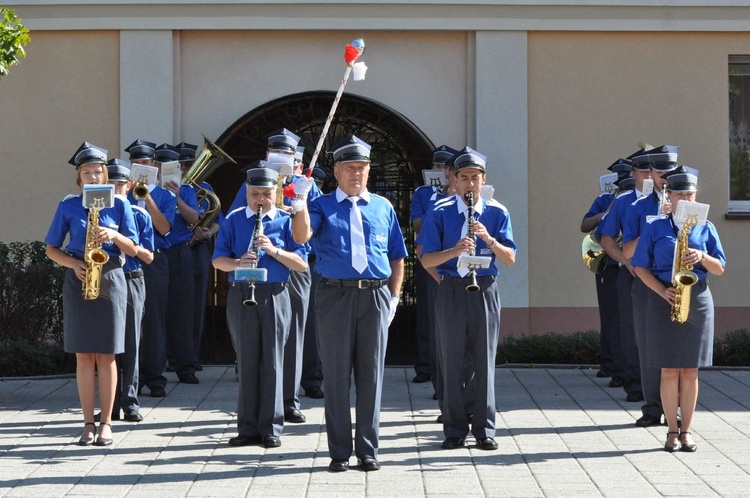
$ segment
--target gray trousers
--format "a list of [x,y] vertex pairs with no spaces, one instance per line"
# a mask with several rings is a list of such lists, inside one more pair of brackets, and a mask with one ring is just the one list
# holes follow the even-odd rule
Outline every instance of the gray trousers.
[[233,345],[237,354],[239,380],[238,411],[238,434],[243,436],[260,437],[281,435],[284,421],[283,402],[283,350],[291,318],[290,302],[286,284],[257,284],[255,292],[256,306],[246,306],[241,303],[248,296],[248,284],[235,284],[229,290],[227,301],[227,322]]
[[291,410],[300,408],[299,390],[302,373],[305,329],[311,285],[311,275],[309,268],[304,272],[290,271],[289,296],[291,304],[291,323],[287,341],[284,347],[283,388],[284,408],[285,414]]
[[618,274],[617,288],[620,322],[620,344],[623,356],[623,371],[624,389],[627,394],[641,392],[641,378],[638,348],[635,336],[633,309],[631,290],[634,278],[626,267],[620,267]]
[[663,412],[660,395],[661,369],[648,366],[648,351],[647,342],[648,325],[647,308],[649,293],[653,293],[639,278],[635,278],[631,291],[633,306],[634,327],[636,343],[638,348],[641,379],[641,385],[644,401],[642,408],[642,414],[660,417]]
[[[390,293],[387,287],[376,289],[359,289],[351,287],[333,287],[321,282],[316,287],[316,314],[321,358],[325,383],[325,415],[329,454],[332,459],[349,459],[353,448],[357,458],[371,457],[377,458],[379,443],[379,425],[384,365],[388,333],[388,317]],[[356,399],[355,411],[356,415],[354,445],[352,445],[350,403],[350,394],[352,371],[354,376]]]
[[140,350],[140,386],[146,385],[149,389],[166,388],[167,380],[163,374],[166,360],[166,320],[169,273],[168,259],[165,251],[154,253],[154,259],[151,264],[143,265],[145,283],[147,296],[142,324],[142,338]]
[[193,361],[193,345],[194,329],[193,325],[194,279],[194,268],[192,251],[186,243],[174,244],[167,251],[169,262],[168,312],[166,321],[167,339],[167,359],[175,364],[175,372],[180,379],[195,372]]
[[619,271],[619,265],[607,265],[601,273],[595,275],[600,318],[600,368],[610,373],[613,378],[622,378],[623,374],[623,358],[620,342],[620,323],[617,293],[617,278]]
[[309,292],[308,311],[305,328],[302,373],[300,384],[303,389],[307,390],[313,387],[321,387],[323,382],[322,365],[319,354],[318,339],[315,310],[315,294],[314,290],[322,277],[314,270],[315,258],[308,255],[308,264],[311,274],[311,291]]
[[144,277],[131,278],[125,278],[128,289],[128,302],[126,315],[125,346],[124,353],[116,356],[118,378],[113,413],[119,415],[121,407],[125,412],[139,410],[139,405],[137,394],[139,379],[139,349],[141,334],[141,330],[146,294]]
[[201,342],[205,319],[206,298],[211,256],[208,243],[197,243],[192,249],[194,269],[194,277],[193,328],[194,326],[192,360],[194,364],[200,363],[200,352]]
[[475,384],[471,431],[476,439],[495,437],[495,403],[494,382],[496,353],[499,335],[501,306],[498,286],[493,277],[477,277],[480,292],[466,292],[467,278],[457,278],[445,277],[438,288],[436,296],[436,319],[443,385],[442,406],[444,433],[446,438],[464,438],[469,432],[466,397],[470,390],[467,385],[466,373],[468,364],[472,362]]
[[436,387],[434,377],[436,373],[433,365],[434,339],[434,319],[432,310],[434,301],[434,289],[438,286],[430,274],[424,269],[421,263],[417,261],[414,266],[414,271],[416,298],[416,334],[417,356],[414,369],[417,374],[423,373],[431,375],[434,388]]

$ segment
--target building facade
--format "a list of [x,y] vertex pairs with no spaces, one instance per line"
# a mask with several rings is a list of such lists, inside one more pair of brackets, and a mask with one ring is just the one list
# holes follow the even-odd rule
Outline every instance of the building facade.
[[[502,334],[515,335],[599,329],[594,280],[581,261],[579,221],[598,193],[598,177],[612,161],[638,150],[638,142],[680,145],[680,162],[700,170],[700,201],[712,205],[709,217],[718,227],[729,262],[727,274],[712,281],[718,333],[748,327],[750,310],[746,279],[750,272],[748,227],[750,207],[731,200],[729,91],[730,63],[750,54],[750,2],[674,0],[660,2],[556,0],[385,1],[327,0],[312,3],[285,1],[77,1],[10,1],[32,34],[26,57],[0,83],[0,167],[6,176],[0,184],[0,201],[4,215],[0,241],[43,240],[57,202],[76,189],[67,159],[84,139],[109,149],[111,157],[123,155],[123,148],[136,138],[172,143],[231,137],[234,126],[251,111],[288,96],[338,89],[344,71],[343,48],[355,37],[367,41],[363,59],[369,68],[365,81],[349,83],[345,93],[371,100],[408,121],[432,145],[470,146],[489,156],[488,181],[495,189],[495,198],[509,208],[519,249],[515,266],[502,270]],[[236,169],[222,174],[237,178]]]

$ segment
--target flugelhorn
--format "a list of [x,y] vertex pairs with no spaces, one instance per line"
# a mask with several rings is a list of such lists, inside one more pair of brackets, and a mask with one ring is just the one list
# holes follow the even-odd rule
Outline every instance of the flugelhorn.
[[147,175],[140,175],[138,179],[132,189],[133,196],[136,201],[145,201],[149,195],[149,191],[147,183]]

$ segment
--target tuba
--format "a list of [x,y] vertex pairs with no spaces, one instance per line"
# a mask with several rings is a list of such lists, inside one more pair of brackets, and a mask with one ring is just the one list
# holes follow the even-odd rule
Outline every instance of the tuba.
[[685,264],[683,260],[684,256],[688,249],[688,238],[692,229],[697,223],[695,216],[690,216],[683,224],[678,236],[676,251],[676,257],[673,280],[675,291],[675,298],[674,303],[671,308],[671,320],[676,322],[683,323],[687,321],[690,309],[691,288],[698,280],[696,273],[692,271],[694,265]]
[[109,261],[109,256],[96,241],[96,233],[99,227],[99,211],[102,209],[104,201],[102,198],[96,198],[88,213],[86,232],[84,260],[87,264],[85,278],[82,285],[82,295],[85,300],[94,300],[99,297],[102,272],[102,266]]
[[[191,186],[196,189],[196,197],[199,204],[205,200],[208,204],[208,207],[197,223],[190,227],[191,230],[197,227],[205,228],[211,225],[218,215],[221,205],[218,196],[210,190],[201,187],[201,183],[217,169],[224,164],[228,162],[236,163],[237,162],[213,142],[204,135],[204,144],[192,165],[183,177],[183,183]],[[192,246],[198,241],[193,237],[188,244]]]

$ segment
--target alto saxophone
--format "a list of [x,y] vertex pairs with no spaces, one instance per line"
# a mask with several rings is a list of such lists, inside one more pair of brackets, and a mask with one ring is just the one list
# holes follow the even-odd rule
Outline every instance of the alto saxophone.
[[96,236],[99,226],[99,212],[104,206],[104,198],[95,198],[93,204],[89,209],[87,223],[84,259],[87,266],[82,288],[82,295],[85,300],[94,300],[98,298],[100,291],[100,286],[102,271],[102,266],[109,261],[109,255],[101,248],[101,244],[97,243]]
[[683,224],[678,236],[676,252],[676,260],[673,280],[675,288],[675,296],[674,303],[671,308],[671,320],[676,322],[683,323],[687,320],[690,310],[691,288],[698,280],[696,273],[692,271],[693,265],[684,263],[683,259],[688,249],[688,238],[692,229],[697,223],[695,216],[690,216]]

